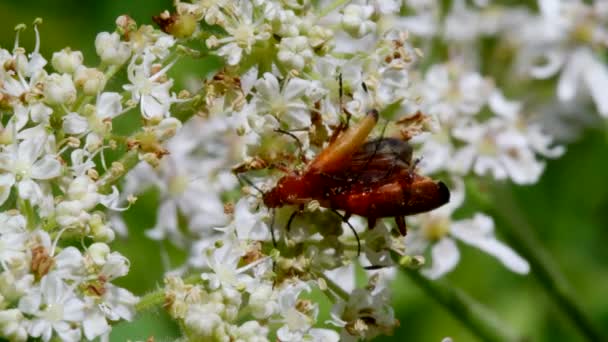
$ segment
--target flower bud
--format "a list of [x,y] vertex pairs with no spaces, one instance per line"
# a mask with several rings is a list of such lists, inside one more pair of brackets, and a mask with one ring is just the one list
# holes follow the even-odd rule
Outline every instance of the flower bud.
[[28,336],[26,329],[24,324],[21,324],[24,319],[23,314],[17,309],[11,309],[9,310],[0,311],[0,335],[6,338],[11,341],[26,341]]
[[55,74],[48,75],[44,88],[44,94],[46,102],[53,105],[70,104],[74,102],[76,98],[76,90],[70,74]]
[[90,245],[88,249],[87,253],[91,258],[92,261],[97,265],[102,265],[106,263],[107,256],[110,254],[110,247],[104,243],[97,242]]
[[96,51],[103,63],[118,65],[122,64],[127,61],[131,54],[131,49],[128,43],[120,41],[120,36],[116,33],[101,32],[97,36],[95,42]]
[[89,177],[85,176],[78,176],[71,182],[69,186],[67,191],[68,197],[72,200],[76,200],[80,201],[84,209],[87,210],[91,209],[99,203],[99,198],[97,192],[97,186]]
[[108,225],[104,224],[101,224],[97,225],[91,225],[91,235],[92,233],[94,241],[106,242],[108,243],[113,241],[115,238],[115,234],[114,230],[109,227]]
[[287,38],[283,38],[279,46],[279,51],[277,56],[280,62],[288,68],[291,69],[302,70],[306,64],[311,61],[314,54],[310,48],[309,43],[307,38],[303,36],[296,36],[298,37]]
[[52,58],[51,62],[54,69],[61,73],[65,73],[72,74],[82,65],[83,57],[82,53],[79,51],[73,51],[69,48],[65,48],[58,52],[54,52]]
[[342,20],[342,28],[353,37],[358,38],[362,37],[375,30],[376,23],[369,20],[374,11],[373,6],[365,6],[350,4],[344,8]]
[[156,127],[156,137],[161,140],[165,140],[174,136],[177,131],[181,128],[182,123],[178,119],[171,117],[164,119],[160,121]]
[[331,41],[332,41],[334,34],[332,30],[323,27],[318,25],[314,25],[311,29],[309,33],[309,43],[312,48],[318,53],[324,54],[328,52],[332,47]]
[[100,91],[104,89],[105,85],[105,75],[100,71],[94,68],[88,68],[81,66],[76,70],[75,77],[75,81],[76,87],[83,90],[86,95],[92,96],[97,95]]

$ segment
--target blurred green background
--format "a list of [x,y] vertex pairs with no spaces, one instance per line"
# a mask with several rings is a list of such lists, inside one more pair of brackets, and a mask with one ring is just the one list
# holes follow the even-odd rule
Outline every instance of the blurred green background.
[[[516,203],[522,212],[511,214],[523,217],[534,229],[533,233],[543,244],[573,286],[578,302],[604,334],[608,333],[608,131],[588,129],[578,141],[570,144],[566,155],[557,161],[548,161],[546,171],[539,183],[529,187],[512,187]],[[462,260],[457,269],[446,277],[445,281],[463,290],[496,313],[498,317],[531,341],[579,341],[583,339],[548,296],[534,275],[520,276],[508,271],[494,259],[474,249],[462,246]],[[20,22],[30,24],[37,16],[45,19],[41,29],[41,53],[50,60],[52,52],[67,46],[83,51],[86,65],[96,65],[98,61],[94,49],[94,40],[97,32],[113,30],[115,17],[127,13],[139,23],[151,23],[151,16],[171,7],[171,1],[145,0],[113,1],[40,0],[20,1],[1,0],[0,7],[0,45],[4,48],[12,49],[14,38],[13,27]],[[394,306],[401,325],[392,337],[378,338],[382,341],[439,341],[449,335],[456,341],[473,341],[477,338],[442,307],[424,293],[405,276],[400,274],[394,285]],[[140,296],[162,285],[162,267],[157,243],[145,238],[142,231],[154,225],[155,215],[149,214],[155,208],[156,198],[154,192],[142,197],[126,215],[130,230],[129,239],[116,242],[113,246],[131,260],[131,270],[128,276],[116,282]],[[160,309],[138,317],[137,324],[122,324],[114,328],[112,341],[144,339],[153,334],[158,342],[173,340],[178,334],[176,327]],[[202,75],[206,67],[194,60],[178,64],[171,74],[178,79],[187,72]],[[21,44],[30,51],[33,47],[33,31],[22,32]],[[502,219],[497,221],[498,235],[504,226]],[[474,211],[478,203],[468,203],[468,211]],[[499,199],[495,210],[504,210]]]

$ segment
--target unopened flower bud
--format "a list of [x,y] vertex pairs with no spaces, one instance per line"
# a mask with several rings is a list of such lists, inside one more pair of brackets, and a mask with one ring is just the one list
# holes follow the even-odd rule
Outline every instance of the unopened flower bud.
[[298,70],[302,70],[307,63],[311,60],[314,55],[310,47],[308,40],[305,36],[299,36],[295,37],[282,39],[279,45],[278,60],[286,67]]
[[46,102],[53,105],[70,104],[74,102],[76,98],[76,89],[70,75],[66,74],[52,74],[47,77],[44,87],[44,94]]
[[160,163],[160,159],[158,157],[156,153],[146,153],[140,158],[145,161],[151,166],[154,168],[156,168],[158,167]]
[[83,57],[82,53],[79,51],[73,51],[68,47],[58,52],[54,52],[52,58],[51,62],[54,69],[61,73],[65,73],[72,74],[82,65]]
[[131,54],[131,49],[128,43],[120,41],[120,36],[116,33],[101,32],[97,36],[95,42],[96,51],[103,63],[118,65],[122,64],[127,61]]
[[111,165],[110,171],[112,175],[121,175],[123,172],[124,174],[124,166],[122,163],[118,162],[113,162]]
[[373,6],[368,5],[366,6],[351,4],[344,8],[342,20],[342,28],[353,37],[358,38],[362,37],[375,30],[376,24],[369,20],[374,11]]
[[164,119],[160,121],[156,127],[156,135],[157,139],[161,140],[165,140],[174,136],[179,129],[182,125],[181,121],[173,117],[169,117]]
[[76,70],[75,77],[75,83],[78,88],[83,90],[84,94],[91,96],[97,95],[100,91],[104,89],[105,85],[105,75],[100,71],[94,68],[88,68],[81,66]]
[[160,15],[152,17],[153,19],[160,27],[163,31],[177,38],[185,38],[189,37],[196,31],[197,25],[197,18],[194,14],[186,13],[176,13],[172,14],[167,11],[163,11]]
[[399,265],[403,266],[404,267],[415,269],[419,268],[425,264],[425,259],[423,256],[419,255],[414,256],[407,255],[403,256],[399,259]]
[[96,265],[101,265],[105,264],[107,256],[111,251],[108,245],[100,242],[97,242],[90,245],[87,251],[87,253],[91,258]]
[[11,341],[27,341],[28,336],[25,324],[21,324],[24,319],[23,313],[17,309],[6,310],[0,311],[0,335],[1,335]]
[[333,31],[318,25],[314,25],[311,29],[309,33],[309,43],[312,48],[316,51],[320,50],[324,53],[328,51],[332,47],[329,43],[333,38]]
[[137,24],[135,20],[129,16],[127,15],[121,15],[116,19],[115,23],[117,27],[117,29],[121,34],[125,34],[137,30]]

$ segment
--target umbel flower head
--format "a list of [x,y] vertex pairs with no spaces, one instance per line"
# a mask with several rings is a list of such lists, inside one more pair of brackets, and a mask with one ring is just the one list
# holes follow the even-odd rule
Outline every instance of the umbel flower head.
[[[114,32],[100,32],[93,43],[100,63],[92,67],[80,51],[68,48],[52,53],[49,62],[40,53],[39,19],[33,24],[37,42],[31,52],[20,46],[19,37],[26,27],[19,24],[13,50],[0,49],[0,105],[5,114],[0,121],[0,271],[0,337],[10,340],[108,340],[114,323],[135,318],[136,310],[161,305],[178,324],[184,339],[200,341],[357,341],[393,334],[400,325],[391,304],[390,283],[398,267],[418,268],[423,276],[434,280],[453,270],[462,261],[459,244],[472,246],[500,261],[510,272],[529,273],[529,263],[494,235],[494,219],[476,209],[463,218],[459,211],[468,197],[464,184],[470,180],[509,181],[518,185],[537,183],[544,171],[546,158],[559,158],[565,151],[536,113],[552,103],[546,97],[524,96],[513,90],[514,78],[547,79],[557,75],[554,97],[561,101],[587,101],[604,117],[608,106],[601,95],[608,78],[600,53],[606,45],[606,12],[599,3],[539,1],[538,12],[490,6],[484,1],[453,1],[448,9],[441,2],[228,0],[177,2],[174,12],[165,11],[154,19],[160,26],[139,25],[127,15],[117,18]],[[112,242],[134,229],[120,215],[136,201],[136,196],[156,196],[155,221],[144,228],[146,237],[158,242],[165,282],[142,300],[113,281],[128,274],[132,261],[112,249]],[[499,39],[509,53],[513,76],[489,67],[477,53],[481,38]],[[175,67],[190,57],[206,63],[211,55],[224,64],[208,76],[174,81]],[[123,116],[139,117],[131,127],[120,127]]]

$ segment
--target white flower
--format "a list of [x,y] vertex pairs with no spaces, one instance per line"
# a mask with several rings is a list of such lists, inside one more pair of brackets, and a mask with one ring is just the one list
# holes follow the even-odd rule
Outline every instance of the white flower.
[[76,69],[74,76],[74,82],[77,87],[82,90],[85,95],[94,96],[96,95],[105,88],[105,82],[106,82],[104,73],[99,70],[95,68],[88,68],[81,66]]
[[61,73],[73,74],[82,64],[83,60],[83,54],[79,51],[73,51],[69,48],[65,48],[58,52],[55,52],[54,51],[51,62],[54,69]]
[[44,94],[46,102],[52,105],[72,104],[76,99],[77,92],[70,74],[55,74],[55,73],[48,76],[45,81],[44,88]]
[[248,265],[238,268],[239,262],[244,253],[238,245],[238,241],[226,240],[220,248],[211,248],[206,251],[211,255],[207,260],[208,266],[212,272],[202,274],[201,277],[209,282],[209,288],[213,290],[220,288],[245,288],[250,283],[255,280],[249,274],[244,273],[252,267]]
[[360,339],[371,339],[381,334],[391,334],[393,330],[397,327],[398,323],[394,316],[394,312],[390,305],[390,296],[387,288],[382,286],[378,286],[378,276],[370,278],[370,284],[364,289],[355,289],[350,295],[347,301],[339,301],[334,305],[330,314],[332,319],[326,322],[343,328],[340,337],[340,341],[356,341]]
[[[600,114],[608,118],[608,101],[603,93],[608,85],[608,69],[599,56],[608,44],[608,30],[606,26],[606,18],[602,16],[597,8],[580,1],[538,0],[540,15],[527,20],[518,33],[523,45],[519,52],[519,67],[533,77],[545,79],[561,72],[558,83],[557,92],[558,98],[563,101],[570,101],[579,93],[586,93],[591,96]],[[592,50],[599,47],[597,54]]]
[[441,124],[454,125],[454,121],[460,118],[458,116],[471,116],[477,114],[486,103],[493,89],[492,83],[476,72],[468,72],[460,65],[456,63],[454,64],[445,64],[433,65],[427,72],[425,76],[422,95],[429,114],[438,116]]
[[30,200],[35,204],[42,200],[43,192],[40,186],[36,181],[52,179],[60,175],[61,169],[61,163],[51,155],[47,154],[43,155],[46,142],[46,137],[38,137],[24,140],[17,144],[11,144],[7,150],[0,151],[0,170],[7,172],[0,175],[0,205],[7,199],[11,188],[13,184],[17,183],[18,193],[21,198]]
[[304,282],[301,281],[294,284],[288,284],[280,291],[278,300],[279,306],[279,314],[284,325],[277,330],[277,337],[282,341],[301,341],[306,333],[309,331],[312,325],[316,320],[316,312],[317,308],[315,304],[311,303],[312,307],[309,312],[305,312],[299,311],[296,305],[301,292],[304,291],[310,291],[310,286]]
[[111,33],[105,32],[101,32],[96,36],[95,42],[96,52],[104,63],[117,65],[124,64],[131,55],[131,49],[128,43],[120,41],[120,36],[115,32]]
[[184,321],[186,327],[186,333],[195,340],[201,340],[209,339],[212,337],[219,339],[224,338],[229,341],[226,331],[226,324],[222,318],[217,312],[216,304],[200,304],[198,305],[190,305]]
[[170,115],[170,106],[175,100],[169,91],[173,84],[173,79],[163,80],[161,79],[172,65],[172,63],[157,71],[153,71],[153,63],[154,56],[149,54],[141,57],[144,60],[138,63],[138,58],[133,58],[127,69],[128,78],[131,84],[122,85],[124,89],[131,92],[132,100],[140,103],[140,108],[142,116],[149,120],[159,120]]
[[278,310],[278,305],[274,296],[275,292],[273,288],[272,284],[262,283],[255,287],[251,293],[249,299],[248,305],[251,310],[253,317],[257,319],[263,319],[267,318],[273,314]]
[[[0,213],[0,264],[5,265],[18,260],[25,260],[26,243],[28,236],[26,229],[26,222],[24,216],[20,215],[9,215],[5,213]],[[6,297],[6,292],[2,294]]]
[[77,134],[87,132],[85,146],[87,150],[93,152],[102,147],[102,144],[106,136],[111,133],[111,120],[123,112],[122,101],[122,96],[114,92],[102,92],[97,98],[94,114],[91,114],[85,118],[81,116],[75,116],[75,113],[68,114],[64,119],[64,126],[67,119],[71,125],[77,126]]
[[296,37],[283,38],[278,47],[279,51],[277,55],[278,60],[289,69],[302,70],[312,59],[314,55],[312,50],[310,47],[307,37],[303,36],[298,36]]
[[135,305],[139,302],[139,298],[135,296],[127,290],[113,285],[114,284],[105,284],[105,292],[102,298],[102,303],[100,308],[108,319],[112,321],[116,321],[122,319],[129,321],[133,320],[135,313]]
[[63,117],[63,123],[62,127],[66,134],[79,134],[85,132],[88,126],[88,123],[86,118],[72,111]]
[[214,35],[205,42],[209,48],[214,48],[220,45],[224,45],[217,50],[218,55],[225,57],[229,65],[235,65],[239,63],[242,57],[243,53],[250,54],[253,46],[258,41],[263,41],[270,38],[269,25],[263,23],[262,19],[257,20],[253,18],[254,14],[253,4],[249,1],[240,1],[236,2],[233,15],[222,25],[229,35],[223,38],[217,39]]
[[233,329],[236,331],[231,331],[231,338],[235,341],[261,342],[268,342],[269,340],[267,336],[268,334],[268,327],[260,325],[260,323],[256,321],[248,321]]
[[456,242],[458,240],[475,247],[495,257],[513,272],[524,274],[529,271],[529,265],[525,260],[494,236],[494,224],[491,218],[480,213],[475,214],[472,219],[456,220],[451,219],[452,213],[464,202],[464,186],[462,181],[456,180],[451,196],[451,201],[444,206],[427,213],[420,214],[410,218],[411,222],[419,228],[407,234],[406,243],[409,253],[423,253],[430,245],[432,263],[430,267],[422,269],[422,274],[432,279],[438,278],[454,269],[460,260],[460,254]]
[[36,287],[19,301],[19,309],[23,312],[34,316],[28,328],[28,333],[34,337],[41,337],[46,342],[50,340],[54,331],[59,338],[64,341],[79,341],[81,337],[80,323],[84,318],[83,310],[84,306],[83,302],[75,296],[71,289],[56,276],[52,272],[41,279],[40,287]]
[[234,223],[237,235],[240,239],[267,240],[270,238],[269,227],[265,220],[268,214],[261,211],[256,212],[255,207],[257,200],[252,199],[249,195],[242,198],[236,203],[234,211]]
[[375,30],[376,25],[373,21],[369,20],[374,12],[374,7],[370,5],[362,6],[364,5],[349,4],[344,8],[341,23],[344,30],[352,36],[358,38],[362,37]]
[[15,341],[19,342],[21,341],[25,342],[28,336],[27,331],[27,326],[26,321],[22,313],[17,309],[11,309],[7,310],[0,311],[0,336],[7,338],[11,341]]
[[298,78],[292,78],[285,82],[281,88],[278,79],[271,73],[265,73],[262,78],[257,81],[255,85],[256,93],[255,103],[257,103],[258,115],[271,114],[279,120],[284,120],[292,127],[296,128],[307,127],[311,124],[310,117],[307,106],[301,98],[305,95],[310,84],[308,81]]
[[608,89],[608,66],[593,55],[589,49],[580,48],[573,52],[566,63],[559,79],[557,90],[558,98],[563,101],[572,101],[579,90],[584,87],[591,96],[595,104],[600,115],[608,119],[608,99],[605,95],[605,90]]

